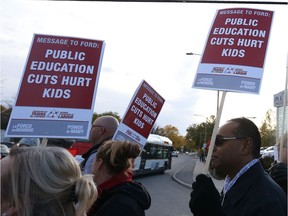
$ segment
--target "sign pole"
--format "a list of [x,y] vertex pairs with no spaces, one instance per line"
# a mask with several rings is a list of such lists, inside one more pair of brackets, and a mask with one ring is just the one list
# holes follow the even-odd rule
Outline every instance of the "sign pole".
[[48,139],[47,138],[43,138],[41,142],[40,146],[46,147],[47,145]]
[[283,108],[283,114],[282,125],[282,129],[280,139],[280,146],[279,159],[280,163],[283,159],[282,152],[283,152],[284,138],[284,133],[287,136],[287,131],[286,134],[285,133],[285,125],[286,119],[285,121],[286,113],[287,95],[288,77],[288,55],[287,53],[286,70],[286,80],[284,93]]
[[217,131],[218,130],[220,121],[223,108],[226,95],[227,91],[223,91],[223,93],[222,95],[219,110],[218,108],[215,124],[213,130],[211,141],[209,147],[208,153],[205,165],[203,170],[203,174],[208,174],[208,172],[210,164],[212,153],[214,148],[215,142]]

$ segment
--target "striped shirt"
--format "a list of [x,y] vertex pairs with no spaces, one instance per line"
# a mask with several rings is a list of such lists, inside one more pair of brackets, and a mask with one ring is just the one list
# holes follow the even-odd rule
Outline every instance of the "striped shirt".
[[232,179],[228,176],[226,176],[224,183],[224,189],[223,187],[224,197],[225,195],[231,188],[235,183],[241,175],[242,175],[252,166],[260,160],[257,159],[255,159],[253,160],[248,163],[238,172],[236,176]]

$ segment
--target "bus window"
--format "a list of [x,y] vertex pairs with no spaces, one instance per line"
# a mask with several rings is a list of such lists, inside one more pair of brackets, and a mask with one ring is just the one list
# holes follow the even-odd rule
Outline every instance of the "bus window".
[[157,157],[158,159],[162,159],[163,158],[162,155],[163,148],[159,146],[157,150]]
[[163,149],[163,158],[167,158],[168,156],[168,149],[164,148],[166,149]]
[[171,163],[172,159],[171,155],[173,150],[172,143],[172,142],[169,138],[162,136],[154,134],[150,134],[140,156],[137,159],[139,165],[134,167],[134,176],[145,174],[153,173],[157,172],[158,173],[164,173],[166,169],[171,169]]
[[150,148],[150,154],[151,158],[157,158],[157,147],[153,146]]

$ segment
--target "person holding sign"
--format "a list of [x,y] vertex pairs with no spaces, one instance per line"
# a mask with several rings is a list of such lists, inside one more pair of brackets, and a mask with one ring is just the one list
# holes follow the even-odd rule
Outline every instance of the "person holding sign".
[[87,175],[83,176],[77,162],[74,158],[66,149],[58,147],[13,147],[9,155],[0,161],[1,169],[1,216],[5,215],[10,216],[14,215],[29,216],[85,216],[87,212],[97,198],[97,190],[92,175]]
[[286,195],[283,191],[264,170],[258,159],[260,155],[261,139],[259,131],[257,127],[251,120],[244,118],[236,118],[228,121],[218,130],[212,155],[211,164],[217,171],[221,171],[227,175],[224,182],[224,187],[220,195],[215,186],[211,178],[203,174],[198,175],[195,182],[192,185],[193,190],[190,195],[191,197],[189,206],[194,216],[235,216],[239,215],[246,216],[287,216],[287,199]]
[[91,126],[90,137],[89,139],[93,146],[84,154],[82,156],[84,159],[81,163],[80,165],[84,174],[88,174],[91,173],[91,168],[96,155],[96,153],[98,149],[104,142],[112,139],[115,132],[116,131],[119,124],[118,120],[115,117],[111,116],[101,116],[96,119]]
[[145,216],[145,211],[151,206],[151,199],[147,190],[139,183],[132,180],[133,166],[134,159],[140,154],[141,148],[139,144],[133,143],[126,141],[109,141],[100,146],[97,152],[96,159],[93,164],[92,168],[95,182],[98,186],[99,197],[91,209],[88,213],[89,216],[113,216],[117,215],[122,216]]

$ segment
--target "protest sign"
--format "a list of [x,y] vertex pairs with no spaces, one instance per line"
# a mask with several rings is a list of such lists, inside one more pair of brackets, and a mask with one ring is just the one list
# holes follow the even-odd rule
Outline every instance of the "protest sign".
[[196,75],[192,87],[197,88],[223,91],[220,107],[217,100],[217,114],[205,166],[202,173],[207,174],[209,169],[212,153],[215,143],[216,135],[219,125],[227,91],[237,92],[259,94],[264,69],[265,59],[273,16],[273,11],[245,8],[230,8],[217,11],[209,33],[201,60],[198,66]]
[[118,128],[113,138],[115,140],[128,140],[139,143],[142,147],[144,146],[152,128],[155,123],[165,101],[147,82],[143,80],[138,87],[132,98],[124,116],[124,117],[120,123]]
[[34,34],[32,43],[20,85],[15,105],[12,111],[6,134],[9,137],[23,137],[27,136],[31,137],[82,138],[88,138],[91,121],[93,112],[96,93],[105,43],[102,41],[79,38],[59,36]]
[[273,11],[262,10],[247,8],[230,8],[228,9],[222,9],[217,11],[211,28],[208,37],[202,58],[199,64],[193,85],[194,88],[212,89],[217,90],[230,91],[248,93],[259,94],[268,42],[273,15]]

